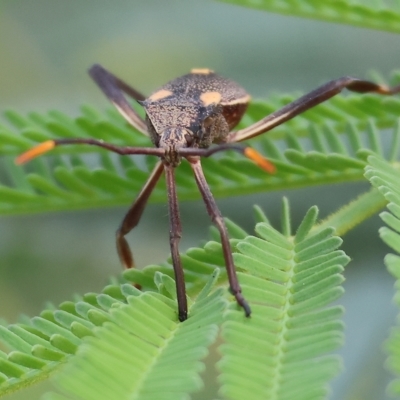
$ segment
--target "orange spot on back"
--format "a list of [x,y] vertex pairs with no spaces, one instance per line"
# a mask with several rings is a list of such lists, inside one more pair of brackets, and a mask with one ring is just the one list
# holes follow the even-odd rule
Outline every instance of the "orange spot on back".
[[192,68],[190,72],[193,74],[202,74],[206,75],[209,74],[214,73],[214,71],[210,69],[206,68],[194,68],[193,70]]
[[206,92],[202,94],[201,93],[200,100],[203,102],[204,106],[207,106],[211,104],[217,104],[220,102],[221,98],[221,94],[218,92],[213,92],[209,91],[211,92]]

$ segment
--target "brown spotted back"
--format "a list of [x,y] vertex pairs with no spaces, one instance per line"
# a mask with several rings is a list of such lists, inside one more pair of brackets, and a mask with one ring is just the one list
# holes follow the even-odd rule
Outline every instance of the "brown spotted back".
[[244,89],[233,81],[222,77],[207,69],[194,69],[188,74],[175,79],[169,82],[154,92],[143,103],[146,109],[147,114],[157,132],[160,132],[168,126],[184,126],[189,127],[195,131],[197,126],[202,122],[202,116],[201,111],[210,106],[215,105],[226,121],[230,130],[234,128],[242,117],[247,107],[250,97]]

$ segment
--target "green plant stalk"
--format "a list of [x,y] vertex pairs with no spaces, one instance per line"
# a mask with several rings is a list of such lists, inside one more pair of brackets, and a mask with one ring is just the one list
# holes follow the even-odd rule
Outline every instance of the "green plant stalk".
[[359,196],[329,216],[313,229],[321,230],[330,227],[334,227],[336,235],[341,236],[365,220],[378,212],[386,206],[387,201],[383,196],[376,188],[372,188],[367,192]]

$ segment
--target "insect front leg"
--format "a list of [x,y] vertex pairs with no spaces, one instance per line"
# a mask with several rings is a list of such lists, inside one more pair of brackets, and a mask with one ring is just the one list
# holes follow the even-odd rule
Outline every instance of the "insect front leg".
[[175,276],[178,307],[178,316],[180,321],[186,321],[188,312],[184,276],[181,260],[179,253],[179,242],[181,238],[182,230],[177,196],[174,172],[174,167],[168,165],[164,165],[168,198],[170,225],[170,246],[173,265]]
[[231,293],[233,294],[238,304],[244,309],[246,317],[249,317],[251,313],[251,309],[241,292],[241,288],[238,280],[233,260],[231,247],[229,241],[227,229],[222,216],[220,212],[204,176],[200,161],[200,159],[192,159],[189,160],[195,176],[196,181],[206,206],[207,211],[220,233],[221,243],[223,251],[230,288]]

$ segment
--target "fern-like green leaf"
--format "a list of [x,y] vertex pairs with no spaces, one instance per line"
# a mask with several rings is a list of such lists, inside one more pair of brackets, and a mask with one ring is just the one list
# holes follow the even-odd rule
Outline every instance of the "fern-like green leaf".
[[[182,331],[181,326],[177,319],[176,310],[175,291],[174,281],[156,271],[154,278],[160,291],[143,293],[128,284],[120,286],[112,285],[105,288],[104,293],[98,295],[88,294],[82,300],[75,302],[64,302],[57,310],[48,310],[24,324],[16,324],[6,327],[0,326],[0,341],[12,351],[8,354],[0,352],[0,396],[13,392],[21,388],[47,378],[60,368],[82,344],[84,339],[94,335],[96,326],[102,326],[107,323],[120,339],[132,336],[126,324],[133,323],[138,342],[130,339],[126,341],[127,347],[115,340],[116,351],[128,352],[128,344],[140,354],[131,355],[125,362],[132,363],[132,358],[143,367],[144,360],[139,356],[146,354],[154,380],[157,374],[163,375],[162,368],[167,368],[172,376],[177,376],[179,371],[170,372],[171,359],[179,362],[181,382],[173,381],[170,389],[172,398],[181,398],[175,389],[184,393],[192,391],[202,385],[196,374],[202,369],[198,360],[206,355],[206,346],[212,342],[217,332],[214,319],[221,316],[225,301],[219,290],[208,296],[218,276],[218,269],[208,277],[208,284],[202,289],[196,301],[190,308],[191,316],[190,323],[184,325],[186,330]],[[156,343],[158,335],[165,339],[165,349],[160,349],[159,370],[153,365],[155,353],[151,349]],[[135,375],[141,392],[151,391],[154,382]],[[184,344],[191,349],[186,358],[180,355],[175,347]],[[123,328],[112,326],[116,312]],[[108,364],[117,375],[120,371],[119,367]],[[105,329],[104,334],[105,342],[110,333]],[[110,349],[102,349],[107,352],[112,353]],[[89,399],[84,393],[83,398]],[[167,330],[172,330],[168,335]],[[187,369],[192,364],[191,370]]]
[[[387,207],[388,211],[384,211],[380,215],[387,226],[380,229],[380,236],[385,243],[398,253],[400,253],[400,179],[398,165],[392,165],[377,156],[369,156],[365,174],[370,181],[372,185],[378,189],[388,202]],[[400,355],[398,350],[400,347],[400,326],[393,328],[389,339],[386,344],[386,348],[388,355],[387,366],[396,377],[391,383],[388,388],[392,395],[396,396],[400,396]],[[392,275],[396,278],[396,282],[395,286],[397,290],[395,296],[395,301],[398,307],[400,307],[400,256],[396,254],[388,254],[385,258],[385,264]]]
[[81,347],[79,352],[57,380],[66,393],[83,400],[120,399],[186,399],[188,393],[198,390],[202,385],[198,374],[203,368],[199,360],[207,354],[207,348],[215,339],[218,331],[216,323],[220,318],[225,305],[219,290],[210,296],[203,296],[190,307],[191,318],[185,323],[180,323],[176,317],[176,303],[169,298],[155,293],[148,292],[135,296],[127,296],[128,305],[114,303],[110,313],[110,320],[96,333],[96,337],[89,340]]
[[[62,137],[96,137],[119,144],[142,146],[150,144],[147,138],[128,127],[114,110],[103,116],[95,110],[85,107],[81,116],[75,119],[53,112],[45,116],[34,114],[24,117],[14,112],[5,113],[8,124],[0,125],[0,154],[4,154],[0,190],[0,214],[11,214],[70,210],[130,204],[144,183],[154,162],[155,158],[129,157],[116,157],[102,150],[87,146],[61,146],[55,150],[52,156],[41,158],[33,161],[23,169],[14,165],[13,157],[32,146],[35,142]],[[252,144],[257,147],[277,165],[277,173],[272,177],[248,160],[235,153],[224,154],[219,158],[204,159],[204,169],[214,195],[218,197],[285,188],[293,188],[311,185],[361,180],[365,161],[361,149],[380,151],[382,138],[379,128],[394,127],[400,113],[400,100],[396,97],[385,98],[375,95],[352,95],[345,97],[336,97],[277,128],[271,133],[252,140]],[[249,125],[294,99],[294,96],[282,96],[265,102],[253,102],[241,125]],[[200,197],[188,163],[184,162],[177,171],[177,183],[182,201]],[[165,201],[165,192],[162,183],[155,188],[151,201]],[[392,152],[388,157],[396,157],[399,143],[399,129],[395,129],[393,136]],[[309,143],[303,143],[298,137],[309,134]],[[93,157],[84,157],[84,153],[94,153]]]
[[378,0],[365,5],[365,1],[359,0],[322,0],[223,0],[219,0],[224,2],[282,14],[309,18],[357,26],[367,28],[381,30],[400,33],[400,7],[396,1]]
[[[343,325],[340,319],[342,307],[329,305],[342,294],[343,290],[340,285],[343,280],[341,273],[349,260],[343,252],[336,250],[342,241],[332,235],[332,229],[326,229],[315,234],[309,234],[317,215],[317,208],[312,208],[307,214],[294,237],[274,230],[268,223],[260,223],[255,227],[259,237],[250,236],[237,244],[240,253],[235,254],[235,262],[244,272],[239,275],[243,290],[253,309],[251,320],[246,320],[234,305],[226,315],[221,334],[225,341],[221,349],[223,357],[220,363],[222,392],[227,399],[250,399],[325,399],[328,389],[327,382],[340,371],[340,360],[335,356],[326,354],[341,345]],[[289,213],[284,211],[283,226],[290,226]]]

